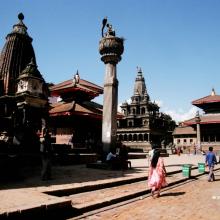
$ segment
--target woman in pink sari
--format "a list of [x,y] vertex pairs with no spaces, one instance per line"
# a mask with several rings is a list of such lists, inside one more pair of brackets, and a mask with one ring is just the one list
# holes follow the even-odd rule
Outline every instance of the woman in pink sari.
[[161,188],[167,185],[166,178],[166,170],[164,165],[163,158],[160,157],[160,151],[159,150],[155,151],[149,168],[148,183],[149,188],[151,188],[151,192],[154,199],[154,195],[156,191],[157,193],[156,197],[159,197]]

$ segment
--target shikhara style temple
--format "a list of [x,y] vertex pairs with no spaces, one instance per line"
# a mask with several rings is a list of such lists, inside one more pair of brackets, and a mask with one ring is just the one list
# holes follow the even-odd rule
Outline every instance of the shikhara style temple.
[[32,39],[27,32],[27,28],[23,22],[24,17],[21,12],[18,16],[19,22],[13,26],[13,30],[7,35],[5,44],[0,57],[0,135],[0,141],[8,141],[9,144],[19,145],[20,144],[25,147],[27,151],[39,150],[36,144],[36,131],[41,129],[42,125],[45,126],[48,119],[48,102],[49,90],[46,83],[37,67],[35,55],[32,45]]
[[50,118],[50,124],[52,132],[56,139],[56,144],[68,144],[75,148],[80,148],[84,147],[89,148],[95,148],[95,143],[101,143],[102,115],[102,106],[91,100],[103,93],[103,88],[85,80],[81,79],[78,70],[73,79],[68,80],[50,87],[51,96],[53,101],[55,98],[56,102],[52,101],[51,108],[49,112]]
[[185,121],[181,123],[181,125],[176,128],[173,133],[174,141],[175,144],[185,149],[190,147],[191,149],[195,147],[199,150],[207,150],[209,146],[213,146],[215,151],[220,150],[220,95],[216,94],[214,89],[212,89],[211,95],[206,96],[202,98],[192,101],[192,104],[203,110],[204,114],[200,115],[197,111],[197,115],[193,118]]
[[141,68],[138,68],[137,75],[134,86],[134,91],[130,105],[127,101],[120,106],[124,115],[123,117],[118,119],[117,139],[127,146],[131,148],[141,149],[145,151],[150,150],[152,146],[155,147],[163,147],[168,144],[172,141],[172,132],[175,127],[175,123],[170,116],[163,113],[159,111],[159,107],[156,103],[151,101],[148,93],[143,75]]

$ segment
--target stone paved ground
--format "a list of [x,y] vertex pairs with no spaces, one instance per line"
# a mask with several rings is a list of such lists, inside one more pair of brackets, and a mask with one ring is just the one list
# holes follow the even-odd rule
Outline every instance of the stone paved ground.
[[144,219],[165,220],[209,220],[220,220],[220,171],[216,171],[216,182],[207,182],[207,176],[202,176],[197,180],[174,188],[169,190],[163,191],[160,198],[154,199],[151,197],[147,197],[138,201],[134,202],[102,212],[83,218],[81,219],[92,220],[110,219],[113,220],[140,220]]
[[[137,159],[135,160],[131,160],[133,169],[132,170],[122,171],[102,170],[86,168],[85,164],[81,165],[65,166],[53,167],[53,175],[54,179],[50,181],[40,181],[40,169],[32,170],[34,171],[27,173],[23,174],[27,177],[16,182],[0,182],[0,213],[9,212],[13,210],[22,210],[31,207],[39,206],[50,203],[56,203],[60,201],[60,200],[65,201],[65,198],[61,197],[57,197],[48,195],[42,192],[46,191],[63,190],[70,188],[80,187],[90,185],[95,185],[110,182],[117,180],[121,180],[146,176],[147,178],[148,168],[148,163],[147,159]],[[164,158],[166,167],[168,172],[182,169],[182,165],[186,163],[188,164],[192,164],[195,166],[200,162],[204,162],[204,156],[199,155],[195,156],[191,155],[182,155],[179,157],[175,155],[171,155],[170,157]]]

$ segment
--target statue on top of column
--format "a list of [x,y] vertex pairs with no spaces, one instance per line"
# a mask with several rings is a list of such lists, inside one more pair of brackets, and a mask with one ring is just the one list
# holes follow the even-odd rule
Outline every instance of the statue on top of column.
[[[105,37],[110,36],[115,36],[115,32],[114,29],[113,29],[111,24],[107,23],[107,17],[105,17],[102,22],[102,37],[104,37],[105,34],[105,36]],[[104,31],[105,26],[108,28],[106,33],[104,34]]]

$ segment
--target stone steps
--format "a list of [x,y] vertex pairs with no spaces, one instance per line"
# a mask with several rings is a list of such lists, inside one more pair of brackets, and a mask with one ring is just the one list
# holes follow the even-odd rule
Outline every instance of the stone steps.
[[[143,181],[120,185],[115,187],[106,188],[93,191],[76,194],[70,195],[64,198],[71,199],[73,208],[78,211],[75,213],[81,214],[111,205],[131,199],[148,194],[150,190],[147,185],[147,178]],[[179,183],[190,180],[188,177],[183,176],[181,171],[178,172],[170,173],[169,172],[167,177],[168,187]],[[192,179],[200,176],[205,173],[199,173],[197,167],[194,167],[191,172]]]

